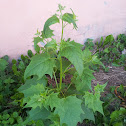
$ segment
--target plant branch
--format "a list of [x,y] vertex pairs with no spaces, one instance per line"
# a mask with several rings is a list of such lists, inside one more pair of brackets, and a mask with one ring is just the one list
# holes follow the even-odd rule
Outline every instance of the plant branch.
[[60,91],[62,87],[62,58],[60,56]]
[[64,71],[65,74],[68,69],[72,64],[70,64]]
[[58,85],[55,73],[54,71],[54,77],[56,84],[58,90]]

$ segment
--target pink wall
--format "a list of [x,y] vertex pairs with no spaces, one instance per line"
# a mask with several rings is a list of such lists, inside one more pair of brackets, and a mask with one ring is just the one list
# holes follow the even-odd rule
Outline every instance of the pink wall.
[[[36,32],[37,28],[40,30],[42,30],[44,23],[47,19],[48,18],[56,12],[59,3],[66,6],[66,11],[70,11],[69,8],[72,8],[77,16],[78,16],[78,20],[77,24],[78,26],[78,30],[76,31],[72,31],[72,27],[67,27],[65,31],[64,38],[69,38],[70,37],[78,42],[83,44],[86,38],[91,38],[95,39],[101,36],[105,36],[111,34],[118,35],[116,34],[125,33],[126,31],[126,0],[0,0],[0,57],[7,54],[8,55],[12,58],[16,58],[20,56],[22,54],[26,54],[27,50],[29,49],[33,49],[33,37]],[[57,30],[55,32],[57,41],[60,41],[60,37],[61,29],[60,29],[57,24],[56,26],[51,27]]]

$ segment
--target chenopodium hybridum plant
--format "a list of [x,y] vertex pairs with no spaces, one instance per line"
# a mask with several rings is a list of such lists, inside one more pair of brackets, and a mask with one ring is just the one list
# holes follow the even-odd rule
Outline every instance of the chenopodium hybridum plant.
[[[92,73],[95,72],[90,69],[90,65],[99,64],[103,65],[97,57],[96,55],[92,55],[92,53],[87,49],[82,50],[83,45],[69,40],[65,41],[63,35],[64,29],[68,24],[72,24],[74,29],[77,29],[76,21],[77,21],[75,14],[72,9],[72,13],[63,13],[65,7],[58,5],[59,9],[56,12],[60,14],[55,14],[46,21],[44,25],[43,31],[35,33],[38,36],[34,38],[34,47],[37,53],[37,54],[32,57],[30,63],[27,67],[24,76],[25,84],[21,86],[18,90],[24,94],[23,104],[24,103],[24,109],[29,107],[32,109],[28,113],[28,117],[24,123],[25,124],[33,120],[36,121],[41,120],[43,123],[40,125],[46,125],[47,121],[49,126],[76,126],[78,122],[82,122],[85,119],[93,120],[95,123],[94,114],[97,111],[104,115],[102,107],[102,101],[100,101],[100,94],[105,88],[106,84],[102,85],[98,85],[94,87],[94,90],[92,90],[91,83],[92,79],[95,79]],[[61,40],[59,44],[56,40],[52,38],[54,36],[53,31],[50,26],[57,23],[62,23]],[[67,84],[63,83],[63,79],[65,79],[66,75],[71,75],[71,81]],[[54,86],[48,84],[48,77],[52,78],[55,82]],[[44,47],[41,47],[38,45],[40,42],[45,43]]]

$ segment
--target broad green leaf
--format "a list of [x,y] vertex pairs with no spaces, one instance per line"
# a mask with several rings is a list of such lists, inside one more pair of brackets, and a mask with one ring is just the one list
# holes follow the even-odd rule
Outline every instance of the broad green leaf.
[[66,57],[75,67],[77,71],[79,74],[80,75],[82,75],[83,69],[83,62],[82,57],[83,53],[82,55],[82,50],[81,49],[77,47],[73,44],[69,42],[70,43],[64,42],[61,46],[62,50],[61,50],[59,55],[62,56]]
[[45,23],[44,28],[42,32],[42,37],[45,38],[51,38],[54,34],[53,35],[53,30],[52,30],[48,27],[54,24],[59,23],[59,20],[57,16],[55,15],[54,15],[48,19]]
[[94,111],[92,112],[96,112],[97,111],[103,114],[104,116],[102,105],[103,102],[100,100],[100,94],[96,93],[95,94],[87,92],[86,92],[84,96],[85,100],[85,106],[86,106],[91,109]]
[[95,71],[91,70],[87,67],[85,67],[81,76],[80,76],[76,73],[75,73],[73,78],[72,81],[75,85],[77,90],[83,92],[90,90],[92,90],[91,85],[91,83],[92,79],[96,79],[95,78],[92,73]]
[[76,20],[76,18],[74,14],[66,13],[62,16],[62,20],[70,24],[72,23],[74,28],[77,29]]
[[84,114],[81,114],[81,121],[82,123],[84,119],[86,119],[91,120],[95,122],[95,119],[93,111],[85,106],[86,105],[82,104],[82,108],[84,112]]
[[60,106],[57,106],[54,112],[54,113],[59,115],[60,119],[60,124],[62,125],[64,123],[68,125],[69,126],[76,126],[79,121],[81,121],[80,115],[82,115],[80,114],[84,112],[83,111],[81,107],[81,105],[82,101],[79,99],[75,97],[77,96],[68,96],[68,97],[61,99]]
[[43,118],[43,120],[48,118],[48,117],[50,114],[50,112],[46,109],[43,107],[41,109],[38,107],[35,109],[31,109],[28,114],[29,114],[29,117],[25,120],[23,124],[27,124],[29,122],[33,120],[35,121],[42,120]]
[[33,75],[37,75],[39,80],[41,78],[46,74],[49,74],[52,78],[53,68],[55,65],[55,60],[50,58],[51,57],[47,54],[45,53],[41,53],[43,54],[36,55],[31,58],[31,62],[30,63],[26,69],[25,73],[24,74],[24,79],[25,79],[30,76]]
[[19,90],[20,92],[29,88],[33,85],[37,85],[39,82],[39,84],[43,84],[44,88],[46,86],[47,82],[47,80],[45,76],[44,76],[40,79],[38,81],[38,77],[36,76],[35,76],[31,79],[27,79],[24,85],[23,85],[18,88],[18,92]]
[[79,43],[78,43],[73,40],[73,41],[68,42],[70,43],[70,44],[75,46],[77,48],[82,49],[83,47],[83,45]]
[[25,108],[30,107],[32,107],[34,109],[38,107],[40,107],[41,108],[44,101],[45,103],[45,99],[41,98],[43,97],[39,95],[34,94],[36,95],[30,97],[30,99],[25,106]]
[[47,105],[50,106],[50,107],[52,111],[54,107],[60,106],[60,100],[62,99],[58,98],[58,93],[52,93],[46,98],[45,105],[46,107]]
[[19,91],[25,94],[23,95],[26,97],[30,97],[34,95],[34,94],[39,95],[37,94],[44,93],[45,92],[45,88],[44,88],[43,84],[36,84],[38,85],[33,85],[29,88],[28,88],[25,90]]
[[0,71],[4,71],[6,68],[8,64],[8,62],[4,59],[0,59]]

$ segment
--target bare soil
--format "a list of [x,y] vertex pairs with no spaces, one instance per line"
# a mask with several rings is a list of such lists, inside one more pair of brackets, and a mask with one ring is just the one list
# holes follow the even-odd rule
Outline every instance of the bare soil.
[[92,87],[96,85],[98,84],[96,83],[103,84],[107,82],[107,85],[105,89],[106,89],[105,93],[108,93],[111,86],[120,86],[122,83],[125,87],[126,85],[126,71],[122,68],[124,67],[107,66],[109,67],[109,71],[107,72],[102,71],[104,70],[99,70],[99,72],[95,72],[94,75],[96,79],[97,80],[92,80]]

